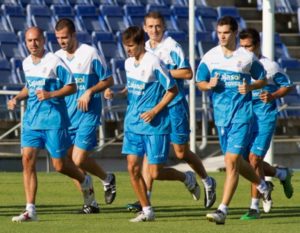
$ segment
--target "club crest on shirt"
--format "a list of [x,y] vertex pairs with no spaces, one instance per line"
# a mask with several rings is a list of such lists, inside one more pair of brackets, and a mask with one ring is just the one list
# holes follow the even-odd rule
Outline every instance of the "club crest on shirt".
[[237,67],[240,68],[242,67],[242,61],[238,61],[237,63]]
[[141,73],[141,77],[144,77],[145,75],[145,70],[142,70]]
[[42,71],[42,72],[44,75],[47,71],[47,67],[44,67]]
[[80,63],[78,63],[77,68],[77,69],[81,69],[82,64]]

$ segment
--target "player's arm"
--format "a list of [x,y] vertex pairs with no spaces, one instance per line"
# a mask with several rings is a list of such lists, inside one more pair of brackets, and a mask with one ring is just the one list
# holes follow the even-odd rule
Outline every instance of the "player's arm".
[[14,110],[17,104],[17,102],[24,100],[28,98],[28,90],[25,86],[18,94],[7,102],[7,108],[10,110]]
[[197,87],[202,91],[207,91],[211,90],[217,86],[218,84],[219,79],[219,75],[217,74],[213,77],[209,79],[211,80],[207,81],[203,81],[197,82]]
[[189,80],[192,79],[193,75],[193,73],[191,69],[192,68],[180,68],[182,69],[177,69],[169,70],[172,77],[176,79],[185,79]]
[[109,78],[102,80],[101,80],[95,85],[85,91],[83,95],[77,100],[78,104],[78,108],[83,111],[88,111],[88,105],[93,94],[100,92],[113,85],[113,79],[111,75]]
[[245,79],[243,80],[242,84],[238,86],[238,89],[241,94],[246,94],[250,91],[257,90],[255,89],[260,89],[266,85],[267,84],[266,73],[263,66],[258,60],[254,60],[251,66],[250,72],[251,76],[252,77],[256,80],[250,84],[247,83]]
[[249,91],[255,90],[257,89],[261,89],[263,87],[267,84],[267,79],[265,78],[263,79],[257,80],[250,84],[249,87]]
[[120,98],[125,98],[127,96],[128,92],[127,88],[126,87],[121,90],[117,92],[115,92],[111,89],[109,88],[105,89],[104,94],[104,98],[108,100],[115,98],[118,99],[118,98],[122,99]]
[[74,83],[70,83],[61,88],[61,89],[49,92],[44,90],[37,90],[36,92],[37,98],[41,101],[49,99],[58,97],[62,97],[70,95],[76,92],[77,91],[76,84]]
[[246,80],[244,79],[241,85],[238,86],[239,93],[242,94],[246,94],[250,91],[257,90],[255,89],[260,89],[266,85],[267,84],[267,80],[265,79],[256,80],[250,84],[247,84]]
[[259,97],[260,97],[261,100],[266,103],[285,96],[286,95],[295,87],[291,86],[288,86],[290,87],[282,87],[280,88],[276,91],[272,93],[266,92],[262,92]]
[[171,88],[167,90],[165,94],[159,103],[149,111],[145,112],[141,114],[141,118],[146,122],[148,123],[152,121],[156,115],[172,101],[178,93],[178,89],[176,85]]

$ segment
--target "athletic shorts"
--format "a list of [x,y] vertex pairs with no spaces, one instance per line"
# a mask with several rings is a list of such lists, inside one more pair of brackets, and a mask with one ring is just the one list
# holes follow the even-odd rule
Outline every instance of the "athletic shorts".
[[79,125],[79,128],[73,129],[69,129],[69,132],[72,144],[81,149],[86,151],[90,151],[94,149],[94,148],[97,144],[97,126],[93,126],[87,127],[89,126],[81,127]]
[[169,107],[169,114],[171,125],[171,130],[170,139],[173,144],[185,144],[189,142],[189,136],[190,132],[189,123],[189,110],[187,102],[184,100],[182,100],[177,103]]
[[21,146],[22,148],[27,147],[31,147],[40,149],[44,149],[46,148],[50,154],[52,158],[62,158],[66,156],[67,154],[67,150],[70,148],[71,144],[70,138],[67,129],[43,130],[35,130],[24,128],[22,129],[21,140]]
[[276,124],[276,122],[270,122],[266,123],[262,122],[262,123],[255,122],[252,129],[252,134],[250,143],[249,148],[251,149],[247,150],[260,157],[264,157],[268,150],[275,130]]
[[224,154],[229,153],[241,155],[245,155],[244,154],[248,146],[250,141],[251,131],[251,124],[247,123],[234,123],[232,124],[231,124],[227,127],[217,127],[221,149]]
[[147,156],[148,164],[162,164],[166,162],[168,158],[169,152],[170,142],[170,138],[169,134],[159,135],[144,135],[127,132],[125,132],[124,137],[122,150],[122,154],[129,155],[135,155],[139,157]]

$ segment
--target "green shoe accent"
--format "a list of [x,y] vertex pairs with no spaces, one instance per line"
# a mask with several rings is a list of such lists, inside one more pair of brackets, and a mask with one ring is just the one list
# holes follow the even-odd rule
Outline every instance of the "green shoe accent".
[[239,219],[244,220],[253,220],[258,219],[260,218],[260,214],[257,210],[253,209],[248,209],[250,210]]
[[142,209],[142,207],[139,201],[137,201],[137,202],[129,204],[127,204],[126,209],[131,212],[140,212]]
[[287,172],[287,175],[285,180],[283,181],[281,181],[281,183],[283,186],[284,191],[285,195],[288,199],[292,197],[293,195],[293,190],[294,192],[293,187],[291,181],[293,175],[293,171],[287,168],[285,168]]

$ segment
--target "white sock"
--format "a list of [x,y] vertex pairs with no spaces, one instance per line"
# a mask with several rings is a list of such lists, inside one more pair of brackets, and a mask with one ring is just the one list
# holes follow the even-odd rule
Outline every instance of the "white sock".
[[275,177],[276,177],[280,180],[282,181],[286,179],[287,174],[287,170],[286,169],[276,168],[276,172]]
[[228,212],[228,206],[223,204],[220,204],[218,208],[218,210],[221,210],[226,216]]
[[251,204],[250,208],[253,209],[257,210],[259,213],[259,199],[255,198],[252,198],[251,200]]
[[256,187],[261,194],[267,191],[268,187],[265,181],[263,180],[261,180],[260,184]]
[[27,203],[26,206],[26,210],[32,213],[35,212],[36,212],[35,204],[29,203]]
[[211,177],[207,176],[206,178],[202,179],[202,181],[203,185],[207,188],[212,186],[212,182]]
[[147,215],[153,212],[153,210],[151,206],[145,206],[147,207],[143,207],[142,209],[145,215]]

